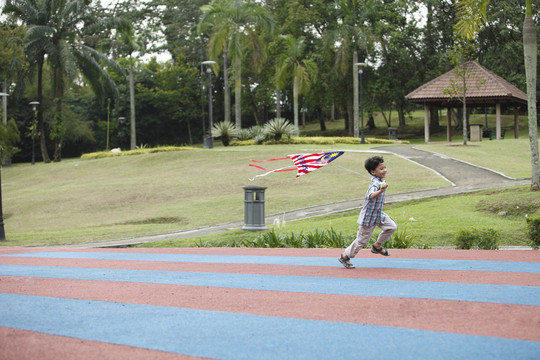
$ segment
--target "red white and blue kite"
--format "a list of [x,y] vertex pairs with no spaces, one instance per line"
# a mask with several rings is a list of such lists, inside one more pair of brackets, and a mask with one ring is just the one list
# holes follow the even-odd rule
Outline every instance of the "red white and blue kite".
[[[250,160],[254,162],[262,162],[282,160],[292,159],[295,164],[286,167],[272,170],[269,170],[254,164],[250,164],[248,165],[268,172],[255,176],[255,178],[265,176],[275,172],[292,171],[297,170],[297,174],[296,177],[303,175],[318,169],[328,164],[343,154],[342,150],[335,152],[316,153],[308,154],[301,154],[291,155],[281,158],[262,160]],[[249,180],[253,182],[254,178]]]

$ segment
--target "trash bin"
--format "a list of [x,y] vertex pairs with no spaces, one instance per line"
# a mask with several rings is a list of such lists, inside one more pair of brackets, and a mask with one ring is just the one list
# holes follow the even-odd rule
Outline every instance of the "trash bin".
[[397,135],[397,128],[391,127],[390,127],[388,129],[389,136],[389,140],[398,140]]
[[243,187],[245,194],[245,208],[244,225],[241,229],[251,231],[266,230],[265,221],[265,200],[264,196],[266,187],[262,186],[245,186]]
[[483,133],[481,124],[471,124],[470,127],[470,140],[471,142],[476,141],[482,141]]

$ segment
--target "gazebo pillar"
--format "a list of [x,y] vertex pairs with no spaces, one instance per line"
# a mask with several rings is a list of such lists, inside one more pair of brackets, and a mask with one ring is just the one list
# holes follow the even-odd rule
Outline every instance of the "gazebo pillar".
[[496,139],[499,140],[501,139],[501,105],[502,104],[498,103],[496,105]]
[[453,141],[451,139],[451,119],[452,115],[451,113],[451,109],[449,106],[447,109],[447,141],[449,142]]
[[425,111],[424,117],[425,135],[425,143],[429,143],[430,136],[429,129],[429,120],[430,114],[429,107],[426,103],[424,106],[424,113]]
[[514,138],[517,139],[519,138],[519,114],[518,109],[516,106],[514,109]]

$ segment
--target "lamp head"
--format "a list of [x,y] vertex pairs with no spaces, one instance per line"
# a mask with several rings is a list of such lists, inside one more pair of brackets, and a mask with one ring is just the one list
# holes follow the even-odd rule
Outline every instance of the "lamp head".
[[33,111],[36,111],[37,107],[38,104],[39,106],[40,102],[36,101],[33,102],[30,102],[29,105],[31,105],[33,109]]

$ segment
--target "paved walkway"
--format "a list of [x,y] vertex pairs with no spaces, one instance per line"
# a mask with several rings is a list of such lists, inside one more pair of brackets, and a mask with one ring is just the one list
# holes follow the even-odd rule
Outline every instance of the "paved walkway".
[[[0,359],[19,360],[98,359],[102,360],[237,359],[424,359],[537,359],[540,352],[540,251],[511,251],[391,249],[391,257],[382,257],[363,249],[353,261],[356,270],[344,269],[337,260],[336,249],[148,248],[141,249],[41,247],[0,247]],[[380,151],[399,151],[398,155],[434,169],[455,185],[444,188],[387,196],[394,201],[530,183],[526,180],[511,180],[497,173],[404,146],[376,149]],[[357,208],[359,200],[287,212],[288,220]],[[242,226],[236,223],[152,237],[126,240],[124,244],[221,231]],[[104,247],[104,242],[86,246]],[[109,246],[120,246],[122,242],[111,242]]]
[[[401,146],[385,146],[375,147],[370,150],[382,153],[390,153],[416,163],[437,173],[448,181],[452,185],[447,187],[395,194],[389,194],[386,198],[387,203],[416,199],[449,195],[502,187],[530,184],[530,179],[513,179],[492,170],[480,167],[436,153],[420,150],[408,145]],[[68,247],[78,248],[83,247],[118,247],[171,239],[200,236],[238,229],[244,226],[243,222],[234,222],[164,234],[141,237],[81,244],[76,244]],[[321,205],[288,211],[283,213],[267,215],[265,220],[266,224],[271,224],[276,219],[290,221],[302,219],[339,212],[357,209],[362,205],[362,199],[353,199],[346,201]]]
[[358,268],[348,271],[337,262],[335,249],[253,249],[229,248],[141,249],[68,249],[62,248],[0,247],[0,359],[19,360],[105,359],[126,360],[210,359],[390,359],[537,359],[540,352],[540,251],[494,251],[393,249],[390,257],[383,257],[364,250],[352,261]]

